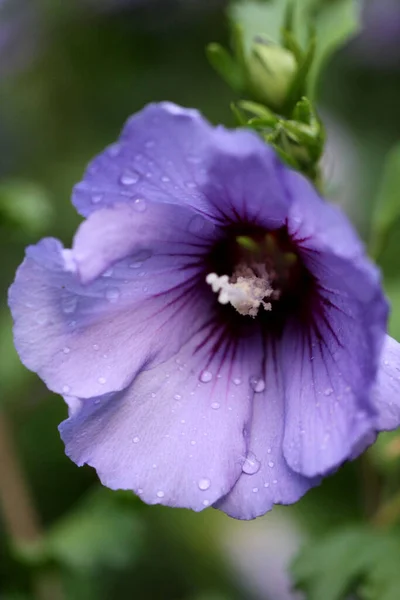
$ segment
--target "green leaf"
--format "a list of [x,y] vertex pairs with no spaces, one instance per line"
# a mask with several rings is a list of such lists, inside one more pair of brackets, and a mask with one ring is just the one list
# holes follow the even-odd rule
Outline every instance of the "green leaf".
[[101,489],[89,494],[80,505],[53,528],[45,540],[45,548],[47,556],[65,566],[78,569],[92,569],[104,566],[119,568],[131,563],[141,546],[143,537],[142,528],[131,506],[120,502],[118,495]]
[[245,49],[248,53],[255,36],[262,34],[266,35],[277,44],[280,40],[281,30],[287,17],[287,3],[283,0],[272,0],[268,2],[260,2],[256,0],[246,0],[239,2],[235,2],[231,4],[228,14],[233,23],[239,23],[243,29],[243,36]]
[[319,78],[327,62],[335,52],[357,34],[360,29],[361,24],[360,3],[356,0],[332,0],[328,1],[322,0],[311,2],[308,0],[304,3],[305,7],[302,15],[303,27],[308,27],[312,15],[314,12],[314,24],[317,42],[315,55],[312,63],[308,80],[308,93],[312,99],[315,99],[316,91]]
[[38,234],[44,231],[51,221],[52,215],[52,209],[50,201],[45,191],[39,186],[34,183],[20,180],[10,180],[1,182],[0,189],[0,223],[8,227],[20,229],[29,234]]
[[397,144],[388,154],[385,164],[381,187],[375,207],[374,217],[372,221],[371,242],[371,252],[376,259],[379,256],[383,249],[384,244],[392,226],[393,226],[400,216],[400,144]]
[[[296,558],[292,565],[292,573],[297,587],[305,592],[308,600],[343,600],[350,593],[357,593],[357,597],[363,600],[397,600],[400,587],[400,571],[399,567],[400,545],[400,537],[397,531],[384,532],[361,526],[353,526],[334,533],[320,541],[314,541],[304,548]],[[392,595],[395,590],[397,595]]]
[[225,48],[216,43],[212,43],[207,46],[206,51],[207,56],[210,63],[221,77],[224,79],[227,84],[231,86],[234,90],[241,91],[244,85],[243,76],[242,72],[235,60]]

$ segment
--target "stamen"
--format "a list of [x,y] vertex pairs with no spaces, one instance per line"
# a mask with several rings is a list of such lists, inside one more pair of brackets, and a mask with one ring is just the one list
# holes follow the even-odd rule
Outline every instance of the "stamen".
[[271,303],[264,300],[271,297],[275,299],[279,297],[279,293],[271,287],[271,278],[264,264],[256,264],[251,267],[241,264],[239,264],[231,278],[226,275],[219,276],[215,273],[207,274],[206,281],[212,288],[213,292],[218,293],[218,301],[222,304],[226,304],[230,303],[240,314],[255,317],[261,307],[268,311],[272,309]]

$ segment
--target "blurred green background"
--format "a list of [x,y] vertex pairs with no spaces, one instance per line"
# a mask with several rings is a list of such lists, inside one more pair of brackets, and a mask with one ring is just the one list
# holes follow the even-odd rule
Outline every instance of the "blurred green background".
[[[33,545],[15,544],[0,513],[0,600],[21,600],[31,598],[62,600],[133,598],[141,600],[220,600],[258,599],[287,600],[300,597],[291,591],[287,564],[304,540],[363,517],[366,501],[363,496],[358,462],[347,465],[293,507],[279,508],[253,523],[236,522],[211,508],[198,515],[188,511],[146,506],[129,494],[101,490],[94,471],[86,467],[79,469],[65,456],[56,426],[67,416],[63,400],[49,393],[39,379],[21,366],[12,345],[11,321],[6,304],[6,293],[24,253],[24,247],[46,235],[58,237],[68,246],[80,219],[69,202],[72,186],[80,179],[88,160],[116,138],[126,118],[150,101],[167,100],[198,108],[214,123],[234,124],[228,107],[233,95],[207,64],[204,48],[209,41],[230,42],[224,0],[14,0],[1,2],[0,9],[0,416],[13,441],[30,499],[40,519],[40,539]],[[400,138],[400,36],[391,47],[386,30],[375,32],[376,19],[366,20],[367,30],[337,53],[326,68],[319,91],[319,107],[329,133],[324,169],[327,193],[346,210],[367,243],[374,221],[387,153]],[[400,258],[398,248],[399,225],[395,221],[380,258],[386,289],[393,303],[392,334],[400,339]],[[388,469],[398,483],[400,448],[385,437],[372,452],[379,471]],[[400,176],[389,184],[391,193],[400,189]],[[391,2],[400,22],[400,3]]]

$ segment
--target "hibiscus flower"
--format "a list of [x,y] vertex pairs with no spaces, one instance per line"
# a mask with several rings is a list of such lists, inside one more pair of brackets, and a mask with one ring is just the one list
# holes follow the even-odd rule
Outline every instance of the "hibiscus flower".
[[29,248],[10,291],[9,301],[15,322],[15,342],[23,364],[40,375],[50,389],[64,396],[69,406],[69,418],[59,427],[68,455],[79,465],[93,465],[103,484],[113,489],[130,489],[146,502],[200,510],[212,505],[235,517],[247,519],[262,515],[276,503],[291,504],[347,459],[353,458],[375,439],[378,430],[396,428],[400,422],[400,353],[398,344],[386,335],[387,305],[382,292],[379,275],[345,216],[321,198],[310,182],[281,163],[272,149],[250,131],[212,127],[197,111],[166,103],[150,105],[128,121],[119,140],[91,162],[82,181],[74,188],[73,203],[85,218],[74,238],[72,250],[65,250],[59,240],[48,238]]

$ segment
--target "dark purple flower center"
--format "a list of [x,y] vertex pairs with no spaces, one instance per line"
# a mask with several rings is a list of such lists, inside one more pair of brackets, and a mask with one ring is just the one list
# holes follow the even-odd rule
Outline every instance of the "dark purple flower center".
[[[229,298],[230,290],[220,292],[221,312],[233,323],[250,319],[267,328],[269,332],[280,333],[288,317],[293,316],[305,323],[309,322],[311,315],[311,305],[317,289],[315,279],[305,267],[295,244],[289,235],[286,226],[272,232],[253,226],[234,225],[226,229],[226,234],[213,248],[208,257],[207,264],[207,273],[216,273],[222,281],[223,276],[229,276],[228,288],[232,284],[232,296],[243,288],[247,290],[252,281],[259,285],[263,294],[263,288],[267,289],[260,306],[253,312],[240,312],[234,300],[221,303],[221,297]],[[264,280],[265,286],[261,288]]]

